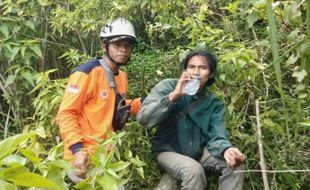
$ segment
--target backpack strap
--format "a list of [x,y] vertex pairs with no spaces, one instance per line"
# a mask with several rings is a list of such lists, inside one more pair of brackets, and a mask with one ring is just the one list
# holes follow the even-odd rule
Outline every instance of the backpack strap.
[[130,116],[129,111],[131,107],[129,103],[129,105],[126,105],[126,103],[124,97],[118,93],[114,75],[110,67],[101,59],[99,59],[99,62],[105,71],[106,75],[107,74],[109,86],[114,89],[115,95],[115,107],[113,115],[112,124],[115,131],[122,129],[123,129],[129,117]]
[[114,89],[115,94],[117,94],[117,86],[115,80],[114,75],[110,67],[101,59],[99,59],[99,62],[105,71],[108,77],[109,86]]

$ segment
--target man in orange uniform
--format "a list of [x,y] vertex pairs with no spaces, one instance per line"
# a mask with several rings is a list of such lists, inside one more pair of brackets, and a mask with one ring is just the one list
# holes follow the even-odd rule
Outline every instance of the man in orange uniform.
[[[105,139],[107,131],[115,131],[119,126],[113,126],[113,117],[116,113],[115,107],[118,104],[116,96],[117,92],[121,97],[125,97],[128,85],[128,81],[126,73],[120,70],[119,67],[126,64],[130,58],[133,48],[136,43],[136,38],[133,25],[125,18],[119,17],[102,28],[100,35],[103,50],[106,54],[100,59],[95,59],[88,62],[77,67],[70,76],[63,100],[61,104],[56,118],[56,122],[59,126],[61,135],[64,140],[64,157],[72,162],[75,167],[79,169],[79,172],[75,172],[75,175],[84,178],[87,172],[87,163],[89,152],[93,152],[97,143],[93,138],[89,138],[89,136]],[[127,104],[130,102],[130,113],[134,114],[138,112],[141,106],[141,98],[131,100],[126,100]]]

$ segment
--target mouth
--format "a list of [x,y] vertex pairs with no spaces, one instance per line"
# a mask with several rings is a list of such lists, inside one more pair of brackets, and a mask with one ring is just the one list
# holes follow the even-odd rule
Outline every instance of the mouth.
[[124,59],[128,59],[128,56],[126,55],[118,55],[119,58]]

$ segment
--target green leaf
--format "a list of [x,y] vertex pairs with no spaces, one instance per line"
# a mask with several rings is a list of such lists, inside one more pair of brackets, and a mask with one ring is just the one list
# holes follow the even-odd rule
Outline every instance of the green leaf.
[[135,166],[139,167],[146,166],[146,163],[140,160],[138,156],[136,154],[135,158],[131,158],[130,160]]
[[28,172],[28,169],[24,166],[20,164],[16,163],[17,164],[14,164],[4,169],[3,167],[1,171],[0,169],[0,175],[2,179],[4,179],[8,178],[13,175],[16,175],[14,174],[19,173]]
[[9,75],[6,80],[5,83],[5,87],[4,85],[5,88],[10,85],[13,84],[16,78],[16,76],[14,75]]
[[102,177],[97,177],[96,181],[100,184],[103,189],[108,190],[117,190],[118,187],[117,182],[115,178],[108,174],[107,174]]
[[27,79],[25,80],[29,82],[29,84],[31,84],[34,88],[35,85],[32,78],[33,74],[31,74],[31,73],[27,71],[28,72],[21,72],[22,77],[25,79]]
[[87,181],[89,180],[83,180],[83,181],[79,183],[74,186],[75,189],[79,189],[83,190],[90,189],[94,189],[92,185]]
[[17,173],[14,175],[9,176],[11,177],[6,178],[6,180],[11,182],[15,184],[16,185],[28,187],[50,187],[60,189],[60,188],[58,185],[51,181],[38,174],[33,173],[29,172],[24,172],[22,173]]
[[304,90],[306,86],[304,84],[300,84],[296,86],[296,91],[298,92],[299,91],[303,91]]
[[19,152],[24,156],[31,161],[35,163],[37,163],[43,160],[41,159],[43,158],[39,158],[33,150],[27,149],[20,149]]
[[10,61],[13,61],[15,57],[18,53],[20,49],[20,47],[13,47],[10,53],[12,54],[10,55],[11,57]]
[[122,170],[128,167],[130,164],[129,162],[120,161],[116,163],[109,164],[107,167],[111,168],[112,170],[117,172]]
[[20,49],[22,57],[24,58],[25,56],[26,47],[22,46],[24,47],[21,47],[21,51]]
[[16,135],[12,137],[6,139],[0,142],[0,161],[5,157],[7,156],[16,150],[19,145],[30,138],[34,137],[36,135],[32,133],[24,133],[26,134],[22,134]]
[[267,111],[266,111],[262,113],[262,116],[266,117],[270,117],[271,115],[271,117],[276,116],[278,112],[276,110],[272,109]]
[[309,94],[301,94],[297,96],[299,97],[297,98],[301,99],[305,99],[308,95]]
[[305,126],[310,127],[310,120],[308,120],[306,121],[298,124]]
[[144,169],[141,167],[140,167],[136,168],[136,169],[143,180],[144,179],[145,179],[144,173]]
[[46,138],[47,132],[46,132],[44,127],[42,126],[38,126],[35,130],[36,133],[39,137]]
[[117,174],[114,170],[110,169],[106,169],[106,173],[104,174],[109,174],[115,178],[116,179],[120,179],[120,175],[119,177]]
[[31,29],[35,32],[36,31],[35,28],[34,22],[30,20],[27,20],[25,23],[25,25]]
[[263,120],[263,122],[264,126],[268,128],[274,133],[281,134],[281,135],[285,135],[285,134],[283,130],[280,125],[274,122],[269,118],[267,118]]
[[9,32],[8,25],[6,24],[1,24],[0,29],[0,30],[5,37],[6,38],[10,37],[9,36]]
[[254,23],[258,20],[259,16],[259,13],[255,12],[251,13],[249,16],[248,14],[247,21],[250,29],[251,28],[252,28]]
[[2,180],[0,180],[0,189],[3,190],[18,190],[17,186],[15,185]]
[[29,47],[35,54],[41,58],[43,58],[42,52],[39,46],[40,45],[30,45]]
[[310,41],[305,41],[307,42],[302,43],[299,48],[300,53],[304,56],[309,57],[310,57]]
[[56,183],[57,184],[63,188],[61,189],[69,189],[65,187],[67,187],[67,185],[64,180],[64,179],[66,175],[66,174],[65,170],[60,170],[58,166],[52,165],[54,166],[49,166],[48,172],[46,178]]
[[237,1],[233,2],[235,3],[231,3],[227,6],[222,8],[223,9],[225,9],[232,13],[234,15],[236,15],[238,13],[238,9],[240,2],[239,0]]
[[53,3],[49,0],[37,0],[41,6],[48,6],[52,4]]

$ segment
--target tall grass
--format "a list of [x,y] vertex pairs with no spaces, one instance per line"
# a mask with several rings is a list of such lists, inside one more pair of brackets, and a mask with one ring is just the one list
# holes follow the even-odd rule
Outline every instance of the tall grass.
[[274,63],[275,71],[277,79],[279,89],[282,91],[282,81],[280,61],[278,58],[279,58],[279,50],[277,41],[278,37],[277,36],[277,32],[276,25],[273,12],[272,4],[272,0],[266,0],[266,4],[268,20],[269,31],[270,37],[270,41]]
[[[304,55],[302,65],[303,63],[302,67],[304,68],[308,75],[305,78],[305,85],[309,85],[310,71],[310,57],[309,53],[304,53],[307,55]],[[309,45],[310,47],[310,0],[307,0],[307,3],[306,7],[307,11],[306,20],[307,33],[305,34],[307,34],[308,48],[307,47],[308,51],[310,49]]]

